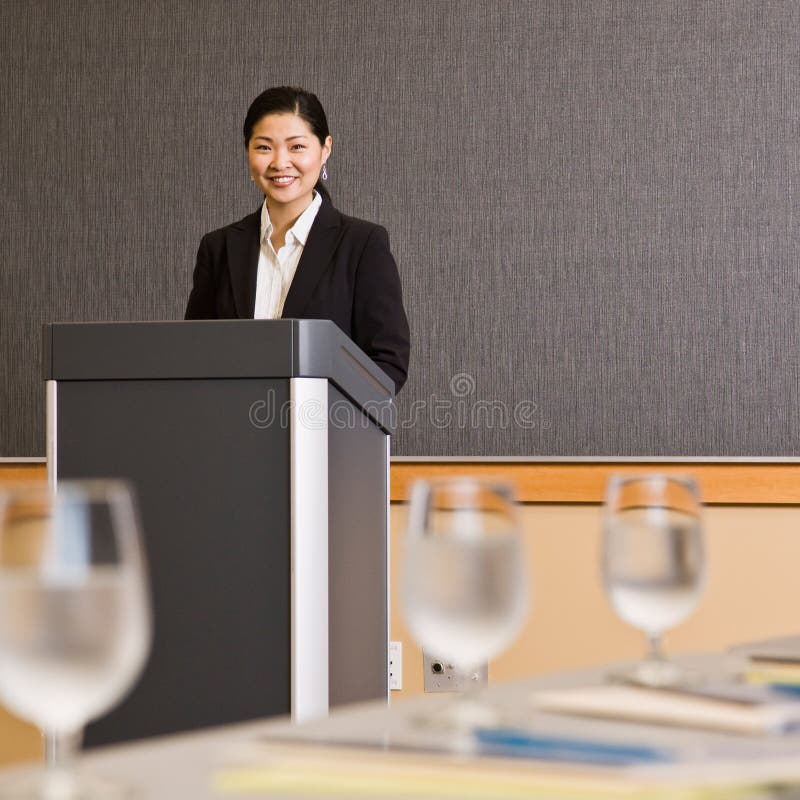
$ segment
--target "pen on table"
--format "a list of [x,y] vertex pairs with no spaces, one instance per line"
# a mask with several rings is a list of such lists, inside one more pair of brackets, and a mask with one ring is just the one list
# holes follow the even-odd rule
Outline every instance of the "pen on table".
[[672,755],[666,749],[642,745],[616,743],[539,734],[513,728],[480,728],[472,732],[482,754],[535,759],[614,765],[661,762],[674,760]]

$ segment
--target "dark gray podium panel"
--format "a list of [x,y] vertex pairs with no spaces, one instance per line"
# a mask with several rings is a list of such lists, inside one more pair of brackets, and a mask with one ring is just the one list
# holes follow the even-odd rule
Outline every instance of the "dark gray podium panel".
[[277,420],[269,426],[251,424],[251,404],[271,397],[279,407],[289,398],[289,381],[280,379],[158,380],[58,381],[57,478],[120,477],[132,480],[138,493],[152,587],[155,627],[152,654],[139,682],[121,706],[86,729],[87,746],[290,712],[290,542],[289,431]]
[[329,611],[330,703],[334,705],[387,697],[388,655],[388,599],[387,595],[388,543],[388,526],[386,500],[388,496],[388,437],[334,387],[329,385],[328,396],[330,409],[328,439],[329,477],[329,589],[331,600]]

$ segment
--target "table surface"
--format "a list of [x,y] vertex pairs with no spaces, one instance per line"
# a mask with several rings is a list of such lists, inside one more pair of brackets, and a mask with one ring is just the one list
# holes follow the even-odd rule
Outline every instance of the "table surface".
[[[420,726],[419,717],[455,701],[452,694],[436,694],[409,699],[388,707],[380,702],[356,705],[335,711],[329,717],[297,726],[285,717],[148,740],[89,751],[81,760],[86,769],[136,788],[136,796],[143,800],[170,799],[214,800],[232,796],[213,789],[214,777],[233,764],[268,758],[272,746],[280,753],[306,750],[311,744],[348,745],[369,749],[377,759],[388,745],[391,750],[424,759],[420,751],[440,752],[465,764],[477,762],[465,754],[467,743],[430,725]],[[560,716],[535,711],[529,697],[534,690],[596,684],[609,670],[596,669],[492,686],[488,693],[506,723],[523,725],[532,732],[639,744],[670,748],[681,753],[680,763],[642,765],[622,768],[625,779],[638,780],[692,781],[698,776],[711,783],[740,775],[742,780],[789,779],[800,780],[800,734],[777,737],[751,737]],[[742,664],[739,656],[699,655],[682,659],[691,669],[716,673],[722,670],[737,670]],[[514,769],[536,769],[536,762],[511,762]],[[4,778],[26,771],[30,765],[3,771]],[[260,795],[279,800],[280,794],[269,793]],[[359,755],[368,763],[370,751]],[[612,774],[621,775],[619,767]]]

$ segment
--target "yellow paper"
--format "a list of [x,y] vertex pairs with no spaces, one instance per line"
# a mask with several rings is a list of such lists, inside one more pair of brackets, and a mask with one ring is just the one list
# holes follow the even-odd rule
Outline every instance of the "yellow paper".
[[425,754],[391,753],[341,748],[300,747],[263,750],[252,762],[221,769],[215,776],[214,787],[217,792],[237,796],[267,796],[369,799],[454,800],[744,800],[757,789],[751,786],[716,784],[712,786],[675,785],[630,779],[620,772],[564,769],[562,765],[542,763],[536,764],[488,759],[451,758]]
[[764,666],[747,670],[744,674],[745,681],[752,684],[771,684],[800,685],[800,667]]

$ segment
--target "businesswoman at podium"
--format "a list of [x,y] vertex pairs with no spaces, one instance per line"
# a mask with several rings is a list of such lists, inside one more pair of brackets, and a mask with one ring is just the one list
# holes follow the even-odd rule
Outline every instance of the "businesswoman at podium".
[[315,94],[293,87],[272,87],[258,96],[247,111],[243,132],[251,178],[266,197],[259,210],[230,225],[204,235],[200,244],[185,319],[250,318],[267,319],[284,318],[331,319],[393,380],[397,391],[406,381],[410,349],[408,324],[403,305],[400,280],[384,227],[345,215],[336,210],[324,185],[332,142],[325,113]]

